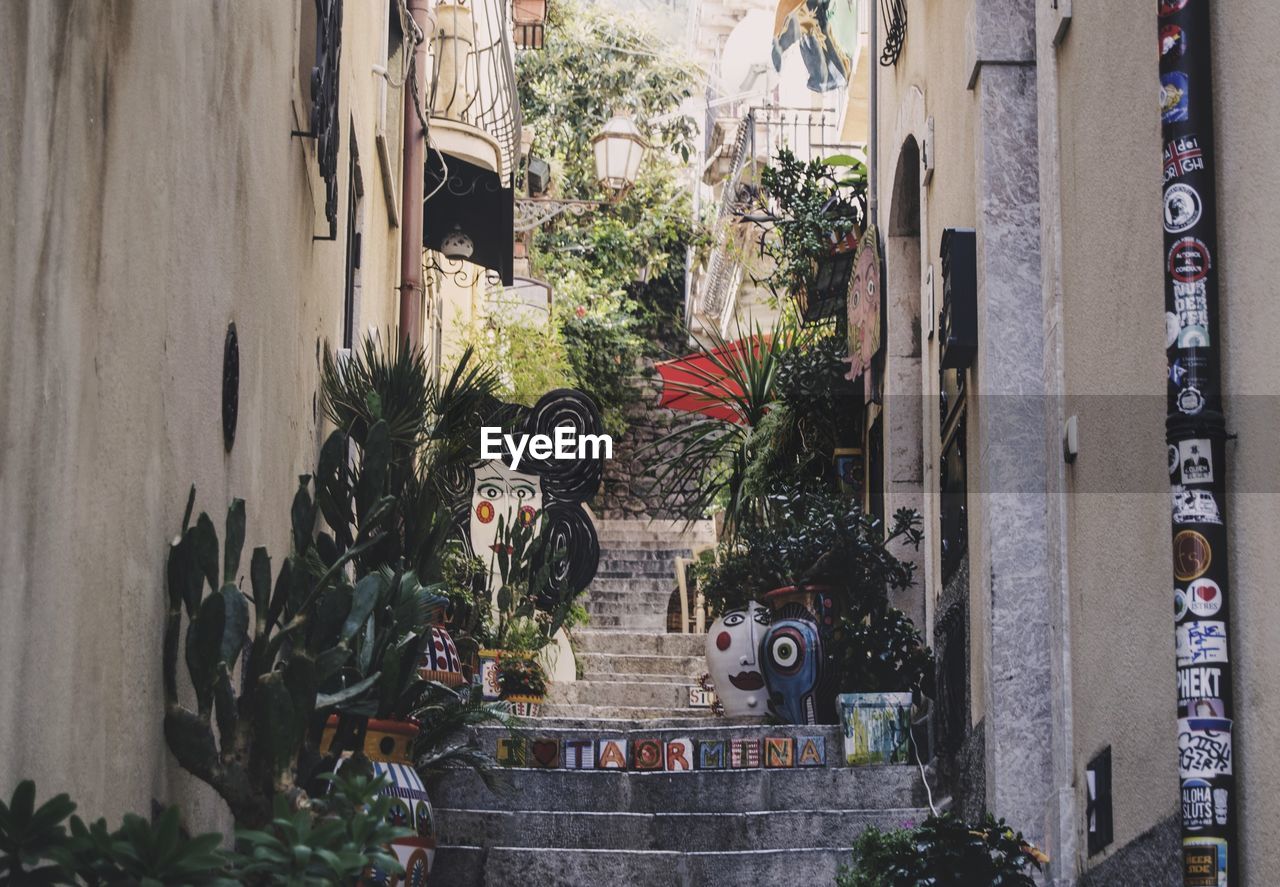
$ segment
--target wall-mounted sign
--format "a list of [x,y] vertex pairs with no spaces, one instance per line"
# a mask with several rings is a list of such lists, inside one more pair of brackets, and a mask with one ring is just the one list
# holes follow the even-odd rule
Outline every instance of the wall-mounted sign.
[[859,243],[846,302],[850,370],[847,379],[855,380],[867,370],[881,343],[880,314],[882,291],[882,261],[878,240],[878,232],[875,226],[869,226]]

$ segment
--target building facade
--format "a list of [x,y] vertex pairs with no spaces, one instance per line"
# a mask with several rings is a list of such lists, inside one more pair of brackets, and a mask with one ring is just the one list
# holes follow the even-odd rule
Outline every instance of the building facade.
[[[424,202],[402,188],[408,64],[417,36],[431,53],[441,54],[426,4],[386,0],[175,3],[111,2],[11,3],[0,10],[0,65],[9,75],[0,102],[0,193],[6,217],[0,228],[3,394],[0,398],[0,508],[7,517],[0,549],[0,670],[0,786],[33,777],[41,797],[70,790],[85,815],[109,817],[181,800],[195,826],[227,826],[221,803],[175,766],[162,740],[160,640],[165,603],[165,542],[179,529],[189,486],[196,485],[196,506],[217,515],[234,496],[246,499],[249,546],[266,545],[277,561],[289,553],[289,508],[298,475],[312,472],[326,425],[317,397],[322,360],[357,345],[368,334],[432,341],[435,301],[419,304],[415,329],[400,328],[403,230]],[[518,139],[518,109],[490,107],[484,125]],[[410,120],[438,116],[427,102],[439,65],[419,62],[424,94]],[[508,6],[495,0],[487,18],[509,29]],[[443,126],[436,154],[451,156]],[[511,261],[509,189],[505,262]],[[425,253],[415,242],[409,267]]]
[[[890,35],[902,38],[901,52],[879,68],[875,97],[873,169],[885,260],[884,483],[887,510],[921,501],[926,524],[922,601],[939,664],[940,691],[932,727],[938,776],[961,810],[990,809],[1048,847],[1054,883],[1181,884],[1179,744],[1164,413],[1168,367],[1159,323],[1165,283],[1156,4],[1117,6],[1090,0],[974,0],[943,4],[906,0],[905,15],[876,23],[877,54]],[[1268,36],[1280,28],[1280,13],[1266,3],[1244,2],[1210,6],[1216,109],[1221,348],[1228,428],[1227,546],[1235,590],[1230,631],[1237,703],[1233,735],[1239,860],[1230,883],[1263,883],[1280,810],[1277,768],[1265,748],[1280,710],[1268,697],[1276,653],[1276,604],[1265,588],[1278,554],[1267,543],[1280,512],[1265,442],[1277,419],[1265,337],[1280,321],[1270,290],[1271,252],[1262,243],[1279,194],[1264,163],[1277,126],[1262,94],[1247,84],[1268,81],[1278,66]],[[976,354],[948,360],[955,322],[967,309],[976,323]],[[962,305],[962,243],[971,242],[973,305]]]

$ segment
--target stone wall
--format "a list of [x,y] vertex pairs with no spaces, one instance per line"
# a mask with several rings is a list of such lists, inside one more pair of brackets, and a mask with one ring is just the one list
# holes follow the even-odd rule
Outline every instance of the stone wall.
[[651,359],[645,358],[632,380],[640,396],[627,410],[628,432],[615,442],[614,458],[606,463],[604,480],[601,491],[593,505],[596,515],[606,519],[672,519],[680,517],[679,507],[693,491],[672,496],[658,485],[657,469],[663,458],[672,451],[673,445],[655,446],[657,442],[679,427],[698,421],[703,417],[694,414],[658,407],[662,386]]

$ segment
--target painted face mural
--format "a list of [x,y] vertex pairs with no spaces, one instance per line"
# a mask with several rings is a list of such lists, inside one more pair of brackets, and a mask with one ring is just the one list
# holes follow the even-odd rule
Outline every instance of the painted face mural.
[[527,527],[539,523],[543,506],[542,482],[540,476],[514,471],[496,459],[476,466],[472,489],[469,534],[473,551],[490,566],[490,589],[495,592],[502,582],[496,557],[499,525],[510,528],[517,522]]
[[706,653],[709,671],[718,697],[727,716],[752,716],[763,717],[767,709],[765,683],[758,659],[759,644],[770,621],[770,610],[753,601],[748,608],[729,611],[712,623],[706,639]]
[[[550,588],[539,600],[539,608],[549,611],[562,597],[576,595],[590,583],[598,566],[599,544],[595,527],[583,504],[598,492],[604,464],[599,457],[561,460],[525,456],[517,472],[500,460],[485,461],[461,468],[446,480],[451,493],[455,527],[472,552],[490,565],[490,590],[495,600],[501,580],[496,551],[499,521],[507,528],[514,521],[534,525],[547,541],[546,551],[555,552],[550,565]],[[544,395],[532,408],[511,404],[497,404],[488,422],[518,434],[553,436],[558,428],[569,427],[576,437],[599,434],[602,423],[594,403],[584,392],[563,388]]]
[[821,646],[818,625],[807,608],[799,604],[789,604],[777,613],[761,643],[760,656],[769,692],[769,703],[775,714],[790,724],[814,724],[818,722],[818,694],[822,676]]

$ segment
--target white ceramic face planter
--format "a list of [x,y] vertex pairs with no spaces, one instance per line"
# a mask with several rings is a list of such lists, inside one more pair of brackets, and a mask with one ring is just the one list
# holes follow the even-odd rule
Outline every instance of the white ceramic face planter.
[[771,614],[767,607],[753,601],[748,607],[727,612],[713,622],[708,633],[705,646],[709,672],[726,716],[763,717],[767,712],[768,696],[758,657],[759,643],[770,622]]
[[472,495],[469,529],[472,550],[488,564],[490,571],[489,587],[495,598],[502,581],[496,556],[499,521],[501,517],[504,528],[511,526],[513,521],[518,520],[528,525],[538,519],[543,505],[541,479],[536,475],[513,471],[500,461],[495,460],[476,466]]

